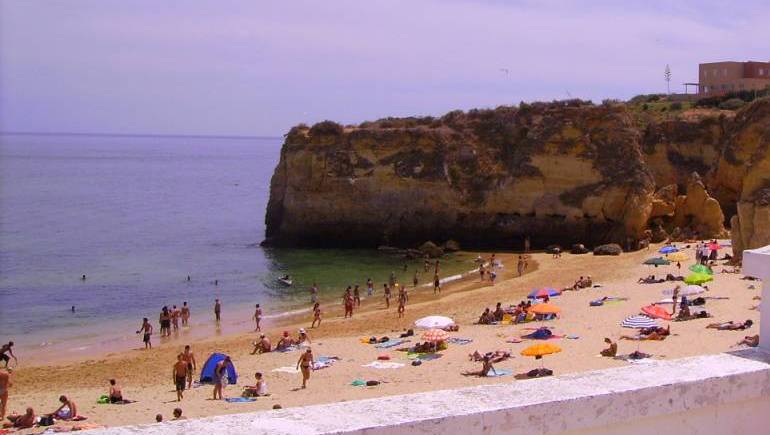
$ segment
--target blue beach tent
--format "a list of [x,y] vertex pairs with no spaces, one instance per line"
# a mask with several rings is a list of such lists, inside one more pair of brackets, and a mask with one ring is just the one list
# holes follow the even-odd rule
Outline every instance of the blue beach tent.
[[[206,361],[201,371],[200,380],[201,383],[213,384],[215,368],[218,363],[226,358],[227,355],[219,353],[213,353]],[[228,384],[236,384],[237,380],[237,373],[233,364],[231,364],[226,368],[227,374]]]

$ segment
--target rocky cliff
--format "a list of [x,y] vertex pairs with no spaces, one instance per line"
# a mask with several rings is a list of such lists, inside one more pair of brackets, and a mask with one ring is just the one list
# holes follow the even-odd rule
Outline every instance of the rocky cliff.
[[733,118],[718,112],[653,120],[640,117],[623,104],[594,105],[576,100],[450,113],[440,118],[387,119],[346,127],[328,121],[309,127],[297,126],[288,133],[271,184],[271,192],[266,219],[268,244],[283,245],[338,246],[417,245],[427,240],[457,239],[464,246],[521,246],[521,240],[528,235],[534,247],[555,243],[566,246],[572,243],[596,244],[614,242],[627,246],[649,236],[651,229],[669,232],[680,226],[707,238],[724,235],[722,204],[756,203],[757,193],[745,194],[749,183],[754,193],[763,189],[759,174],[766,162],[743,174],[739,170],[748,161],[767,162],[767,102],[754,103]]

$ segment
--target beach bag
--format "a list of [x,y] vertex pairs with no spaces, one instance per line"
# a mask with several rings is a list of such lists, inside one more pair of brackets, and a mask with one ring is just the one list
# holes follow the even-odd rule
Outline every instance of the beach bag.
[[375,386],[380,384],[380,382],[375,380],[368,380],[370,381],[366,381],[366,386]]
[[39,421],[38,424],[40,426],[51,426],[54,424],[54,420],[52,416],[51,415],[47,415],[45,416],[41,416]]

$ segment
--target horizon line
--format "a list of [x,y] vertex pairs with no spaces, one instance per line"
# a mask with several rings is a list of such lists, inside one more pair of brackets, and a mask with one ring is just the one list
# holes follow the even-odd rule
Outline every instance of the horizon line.
[[100,132],[45,132],[23,131],[0,131],[0,135],[39,136],[82,136],[105,137],[147,137],[186,138],[209,138],[232,139],[279,139],[283,136],[257,135],[216,134],[193,134],[151,133],[122,133]]

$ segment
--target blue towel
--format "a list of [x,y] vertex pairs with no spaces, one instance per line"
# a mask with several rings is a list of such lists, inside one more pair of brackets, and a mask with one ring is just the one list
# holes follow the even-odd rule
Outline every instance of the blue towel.
[[389,348],[397,346],[406,342],[405,340],[395,339],[397,340],[390,340],[386,342],[380,343],[375,345],[376,348]]
[[498,377],[510,375],[512,374],[512,371],[505,369],[493,369],[495,370],[490,370],[487,375],[487,377]]
[[255,402],[256,400],[255,398],[237,397],[233,397],[229,398],[226,398],[225,401],[231,403]]

